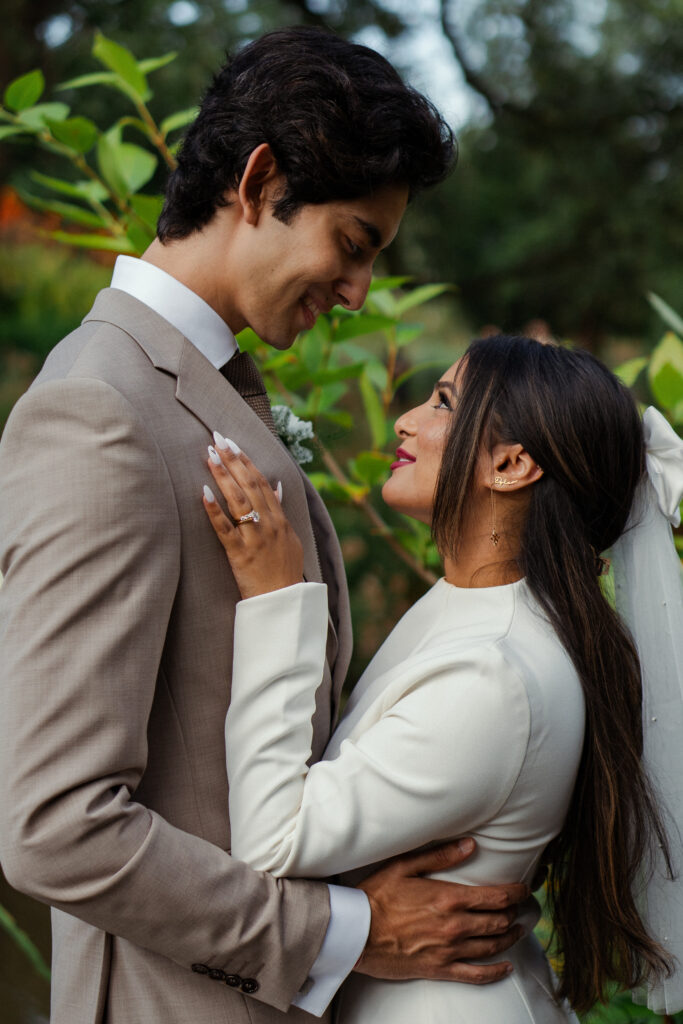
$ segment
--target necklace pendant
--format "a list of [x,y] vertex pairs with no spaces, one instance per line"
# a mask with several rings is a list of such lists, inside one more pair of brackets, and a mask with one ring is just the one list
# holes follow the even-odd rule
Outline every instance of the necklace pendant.
[[498,533],[494,528],[491,533],[491,540],[495,547],[496,545],[497,547],[500,537]]

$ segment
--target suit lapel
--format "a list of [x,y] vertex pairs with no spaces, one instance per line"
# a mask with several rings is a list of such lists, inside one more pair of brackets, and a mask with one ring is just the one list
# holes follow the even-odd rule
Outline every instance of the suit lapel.
[[235,440],[275,487],[280,479],[283,485],[285,511],[304,547],[304,577],[310,581],[322,582],[322,578],[303,480],[297,465],[284,447],[222,375],[187,338],[155,312],[133,297],[116,289],[106,289],[98,295],[91,311],[84,321],[106,321],[123,329],[139,346],[158,370],[176,376],[176,399],[207,427],[209,444],[214,429]]

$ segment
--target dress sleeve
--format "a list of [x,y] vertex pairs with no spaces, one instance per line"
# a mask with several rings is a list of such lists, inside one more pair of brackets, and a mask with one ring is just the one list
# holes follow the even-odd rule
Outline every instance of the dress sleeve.
[[508,798],[524,760],[531,718],[524,683],[495,647],[476,648],[457,655],[444,650],[417,654],[396,668],[401,675],[400,696],[365,731],[342,742],[337,758],[309,766],[315,691],[322,676],[327,620],[326,588],[322,584],[304,583],[241,602],[237,608],[232,700],[225,724],[233,855],[259,869],[281,876],[324,877],[373,863],[431,842],[467,833],[491,818]]

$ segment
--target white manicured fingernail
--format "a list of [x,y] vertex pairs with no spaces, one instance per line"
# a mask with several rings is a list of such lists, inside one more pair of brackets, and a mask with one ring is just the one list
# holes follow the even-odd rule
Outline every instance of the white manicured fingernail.
[[217,466],[222,466],[222,461],[220,457],[216,451],[212,446],[208,446],[209,457],[212,463]]
[[225,438],[217,431],[213,431],[213,437],[217,448],[218,448],[224,451],[228,449],[228,445]]
[[242,450],[235,442],[228,438],[225,438],[225,443],[228,448],[232,451],[234,455],[238,456],[242,454]]
[[211,489],[206,485],[204,485],[203,490],[204,496],[207,502],[211,503],[215,503],[216,499]]
[[283,494],[283,490],[281,481],[278,481],[276,491],[277,496],[280,503],[282,503]]

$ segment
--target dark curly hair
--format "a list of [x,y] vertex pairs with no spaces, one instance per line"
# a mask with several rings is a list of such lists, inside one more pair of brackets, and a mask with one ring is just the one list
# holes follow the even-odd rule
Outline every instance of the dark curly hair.
[[198,116],[186,133],[175,170],[168,181],[164,206],[157,228],[161,242],[184,237],[208,224],[218,207],[226,205],[225,193],[238,185],[251,152],[263,142],[268,143],[288,184],[274,204],[274,215],[287,224],[302,205],[362,197],[386,185],[406,185],[411,196],[443,179],[455,160],[455,139],[435,107],[422,95],[403,83],[395,69],[378,53],[320,29],[299,27],[270,32],[228,58],[205,95]]

